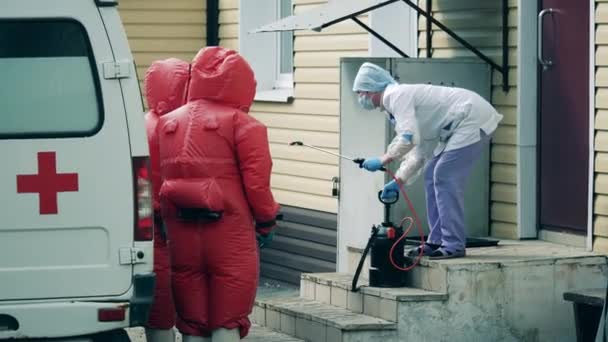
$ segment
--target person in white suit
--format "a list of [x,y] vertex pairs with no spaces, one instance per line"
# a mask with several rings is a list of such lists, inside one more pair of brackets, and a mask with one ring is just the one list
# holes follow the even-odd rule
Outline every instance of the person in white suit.
[[[465,256],[466,235],[464,217],[464,192],[467,180],[473,165],[489,142],[503,116],[497,112],[493,106],[476,93],[462,88],[439,86],[427,84],[398,84],[387,70],[371,63],[364,63],[360,68],[353,85],[353,91],[357,93],[360,105],[367,110],[379,109],[387,113],[387,117],[394,125],[396,136],[382,156],[365,160],[361,167],[373,172],[395,160],[402,159],[400,166],[395,174],[399,181],[407,185],[411,184],[423,170],[426,194],[427,213],[430,230],[427,243],[409,251],[410,256],[421,254],[435,258],[451,258]],[[386,199],[396,196],[400,188],[393,179],[385,185],[381,196]]]

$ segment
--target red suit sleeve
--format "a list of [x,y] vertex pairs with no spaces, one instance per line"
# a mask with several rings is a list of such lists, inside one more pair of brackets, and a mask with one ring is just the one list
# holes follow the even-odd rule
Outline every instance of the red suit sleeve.
[[272,169],[272,161],[270,153],[266,127],[252,117],[246,114],[238,115],[235,133],[236,152],[245,192],[248,202],[256,222],[256,230],[263,234],[270,232],[275,225],[274,223],[280,207],[275,200],[271,191],[270,180]]

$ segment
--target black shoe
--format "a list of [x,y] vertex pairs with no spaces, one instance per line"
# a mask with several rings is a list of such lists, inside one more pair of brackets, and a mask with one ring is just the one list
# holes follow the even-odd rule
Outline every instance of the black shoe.
[[434,244],[428,243],[423,244],[425,245],[420,245],[417,247],[411,249],[406,252],[406,256],[412,258],[416,257],[420,255],[422,250],[422,256],[429,256],[436,252],[434,251],[442,246]]

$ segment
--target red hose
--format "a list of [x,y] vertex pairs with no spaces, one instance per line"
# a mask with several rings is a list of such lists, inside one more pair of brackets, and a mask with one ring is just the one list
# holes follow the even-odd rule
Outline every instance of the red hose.
[[[409,271],[415,267],[419,262],[423,255],[425,243],[424,238],[424,233],[420,221],[416,212],[408,196],[404,189],[403,185],[399,179],[387,168],[386,172],[387,172],[398,185],[401,193],[407,204],[414,218],[407,216],[401,220],[399,225],[402,226],[405,221],[408,220],[410,221],[408,228],[404,232],[402,236],[394,243],[390,250],[389,255],[389,259],[392,265],[397,269],[403,271]],[[419,255],[416,258],[413,264],[407,267],[403,267],[396,264],[393,257],[393,254],[396,247],[407,235],[413,227],[414,223],[418,226],[421,242]]]

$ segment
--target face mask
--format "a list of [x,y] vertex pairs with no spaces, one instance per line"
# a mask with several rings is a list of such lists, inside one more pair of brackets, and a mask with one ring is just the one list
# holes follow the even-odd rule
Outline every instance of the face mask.
[[372,110],[376,108],[371,99],[371,97],[364,95],[359,95],[358,97],[358,101],[361,107],[366,110]]

